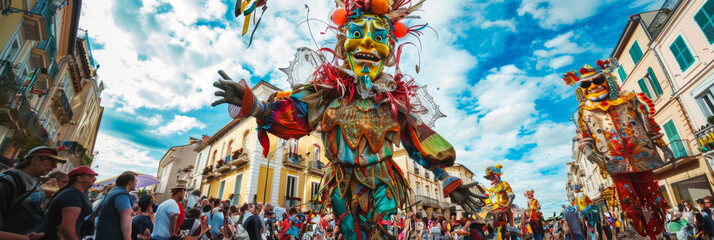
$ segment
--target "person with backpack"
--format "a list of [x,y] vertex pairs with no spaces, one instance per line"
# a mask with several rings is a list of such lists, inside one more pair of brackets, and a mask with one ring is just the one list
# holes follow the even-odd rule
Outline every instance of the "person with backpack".
[[116,187],[109,192],[96,211],[98,211],[98,215],[96,220],[95,239],[102,240],[107,240],[120,239],[127,240],[131,239],[132,225],[132,214],[133,210],[131,204],[129,192],[135,189],[137,183],[135,173],[127,171],[118,176],[115,182]]
[[39,185],[38,178],[49,173],[56,168],[58,163],[66,163],[66,159],[57,156],[57,149],[44,146],[40,146],[30,150],[25,157],[19,159],[15,168],[6,171],[0,174],[0,239],[6,240],[19,239],[37,239],[42,237],[44,233],[38,233],[45,212],[41,205],[46,196]]
[[94,185],[98,174],[86,166],[81,166],[71,170],[68,174],[69,180],[68,184],[59,190],[49,202],[46,214],[43,221],[45,225],[42,229],[45,234],[43,239],[50,240],[59,239],[78,240],[82,238],[80,228],[86,216],[92,213],[91,203],[85,192]]

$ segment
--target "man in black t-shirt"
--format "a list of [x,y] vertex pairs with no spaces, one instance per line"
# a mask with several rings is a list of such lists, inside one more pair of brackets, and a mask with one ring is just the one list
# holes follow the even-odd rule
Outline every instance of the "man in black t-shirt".
[[263,222],[259,214],[261,210],[255,207],[254,211],[251,216],[247,219],[243,225],[244,229],[248,232],[249,238],[252,240],[260,240],[261,238],[261,234],[264,229],[263,226]]
[[69,183],[56,194],[48,205],[47,213],[44,219],[45,226],[44,230],[45,234],[44,239],[59,239],[76,240],[81,239],[80,232],[80,228],[86,216],[90,215],[92,211],[91,204],[85,193],[89,188],[93,186],[98,174],[86,166],[80,166],[72,170],[68,173]]

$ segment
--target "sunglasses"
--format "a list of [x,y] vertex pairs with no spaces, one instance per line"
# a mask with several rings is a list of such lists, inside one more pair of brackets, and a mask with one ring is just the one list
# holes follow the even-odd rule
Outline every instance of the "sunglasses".
[[593,83],[597,85],[603,84],[605,81],[605,77],[603,76],[599,76],[594,79],[590,81],[586,81],[580,82],[581,89],[582,88],[589,88]]

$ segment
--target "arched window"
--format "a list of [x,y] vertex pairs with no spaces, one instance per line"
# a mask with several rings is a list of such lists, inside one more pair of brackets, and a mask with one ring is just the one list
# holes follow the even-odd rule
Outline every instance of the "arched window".
[[226,151],[226,156],[232,156],[233,154],[232,150],[232,146],[234,141],[235,140],[231,139],[228,144],[227,153]]
[[313,143],[312,156],[312,160],[315,161],[320,161],[320,157],[321,151],[319,150],[321,150],[319,145],[315,143]]
[[217,150],[214,150],[212,160],[212,161],[215,165],[217,154],[218,154]]
[[250,131],[251,130],[246,130],[243,136],[242,141],[242,146],[243,150],[247,149],[247,144]]
[[289,153],[293,154],[297,154],[298,152],[298,143],[297,139],[290,139],[289,145],[290,143]]

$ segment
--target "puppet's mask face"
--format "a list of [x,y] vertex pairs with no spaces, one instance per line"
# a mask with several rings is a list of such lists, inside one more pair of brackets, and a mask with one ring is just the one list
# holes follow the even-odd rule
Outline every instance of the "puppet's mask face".
[[[385,22],[380,18],[375,15],[363,15],[358,19],[348,23],[345,44],[344,46],[347,54],[349,64],[352,71],[356,74],[358,79],[363,79],[368,82],[368,89],[371,89],[371,81],[375,80],[382,70],[385,61],[389,55],[390,49],[388,44],[389,34],[389,23]],[[365,75],[370,79],[365,79]]]
[[534,196],[534,192],[532,191],[526,191],[524,194],[525,197],[530,200],[531,198],[532,200]]
[[487,175],[485,178],[491,181],[491,185],[497,185],[501,182],[500,175],[496,174],[490,174],[492,175]]
[[600,102],[608,99],[610,89],[609,88],[607,82],[606,76],[604,74],[600,74],[592,78],[586,80],[582,80],[579,82],[583,95],[590,101],[596,102]]

